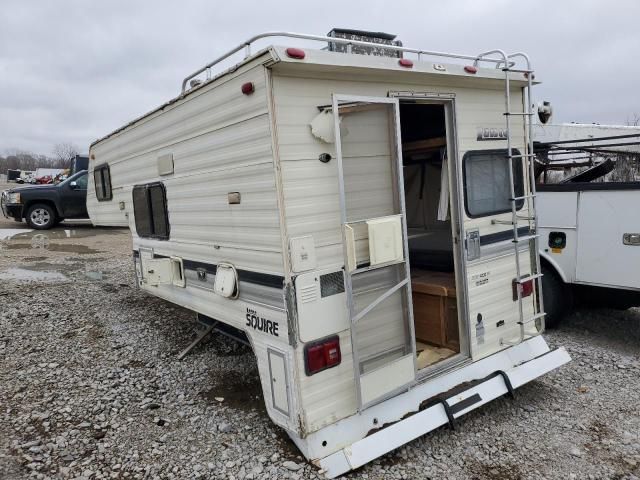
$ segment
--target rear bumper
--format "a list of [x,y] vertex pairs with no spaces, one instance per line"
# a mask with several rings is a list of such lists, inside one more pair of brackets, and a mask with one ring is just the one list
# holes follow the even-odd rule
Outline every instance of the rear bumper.
[[[463,415],[549,372],[570,361],[570,357],[563,347],[550,351],[542,337],[538,336],[521,344],[416,387],[407,393],[386,401],[370,409],[383,416],[385,411],[402,411],[402,404],[407,404],[408,397],[427,393],[417,405],[422,406],[406,412],[396,421],[379,422],[388,426],[364,436],[339,450],[316,461],[323,470],[328,478],[335,478],[411,441],[443,425],[450,424]],[[339,426],[340,422],[318,433],[326,438],[331,433],[342,433],[348,438],[350,430],[357,429],[356,424]],[[433,384],[442,389],[437,392],[455,392],[428,396],[428,391],[433,389]],[[297,438],[296,444],[306,443],[305,447],[315,450],[311,444]],[[447,385],[447,376],[456,377],[456,383]]]

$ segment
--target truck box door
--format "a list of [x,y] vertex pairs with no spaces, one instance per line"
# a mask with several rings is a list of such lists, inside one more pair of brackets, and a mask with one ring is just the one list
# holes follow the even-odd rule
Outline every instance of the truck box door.
[[576,271],[576,278],[578,282],[625,288],[640,288],[640,273],[637,268],[640,263],[640,243],[636,243],[630,236],[635,234],[640,235],[640,217],[637,204],[637,190],[594,190],[580,192],[578,215],[578,241]]

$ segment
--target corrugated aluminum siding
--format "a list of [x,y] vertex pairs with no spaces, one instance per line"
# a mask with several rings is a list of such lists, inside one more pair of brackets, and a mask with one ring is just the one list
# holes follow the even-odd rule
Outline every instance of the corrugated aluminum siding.
[[[130,225],[134,238],[134,246],[155,247],[157,254],[168,250],[172,255],[214,263],[221,261],[231,262],[238,268],[269,273],[283,274],[282,246],[278,210],[265,72],[262,65],[253,65],[226,77],[147,117],[93,146],[91,153],[96,156],[89,169],[106,162],[110,165],[113,188],[113,201],[97,203],[92,180],[89,184],[87,203],[92,221],[97,225]],[[161,180],[166,187],[169,218],[171,229],[169,242],[137,238],[133,217],[131,190],[134,185]],[[166,154],[173,154],[174,174],[158,176],[157,158]],[[243,96],[239,86],[248,81],[254,82],[255,93]],[[241,192],[241,204],[228,205],[228,192]],[[119,210],[118,202],[124,202],[125,210]]]

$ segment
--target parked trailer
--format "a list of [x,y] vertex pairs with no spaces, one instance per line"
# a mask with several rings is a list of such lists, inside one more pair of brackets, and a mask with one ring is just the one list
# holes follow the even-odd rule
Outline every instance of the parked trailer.
[[[505,394],[571,360],[563,348],[551,350],[541,335],[544,325],[536,237],[531,161],[532,144],[528,121],[532,72],[525,54],[506,55],[500,50],[472,56],[430,52],[402,47],[387,34],[335,30],[329,37],[280,32],[258,35],[183,80],[181,95],[91,145],[88,207],[94,225],[130,225],[138,285],[145,291],[244,332],[255,353],[269,418],[285,429],[303,454],[332,478],[358,467]],[[329,45],[328,49],[270,46],[252,54],[252,43],[271,36],[318,41]],[[242,49],[247,57],[232,68],[217,74],[217,64]]]

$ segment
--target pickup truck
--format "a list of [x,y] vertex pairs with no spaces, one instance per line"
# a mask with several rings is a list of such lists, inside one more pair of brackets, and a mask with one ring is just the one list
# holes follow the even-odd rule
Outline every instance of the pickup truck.
[[2,192],[0,199],[0,206],[4,216],[20,222],[24,219],[31,228],[40,230],[49,229],[65,219],[89,219],[86,207],[87,183],[88,179],[87,170],[82,170],[56,185],[37,185],[14,188]]
[[[542,275],[542,285],[547,327],[554,327],[577,305],[623,309],[640,306],[640,215],[638,211],[640,184],[636,163],[640,155],[640,127],[590,124],[547,124],[534,127],[535,149],[538,160],[540,183],[537,188],[536,209]],[[548,178],[547,172],[565,171],[559,180],[556,174]]]
[[543,185],[539,186],[537,196],[538,222],[543,280],[543,291],[547,326],[552,327],[557,325],[565,314],[576,304],[622,309],[640,305],[640,217],[638,213],[638,195],[640,191],[640,182],[586,182]]

